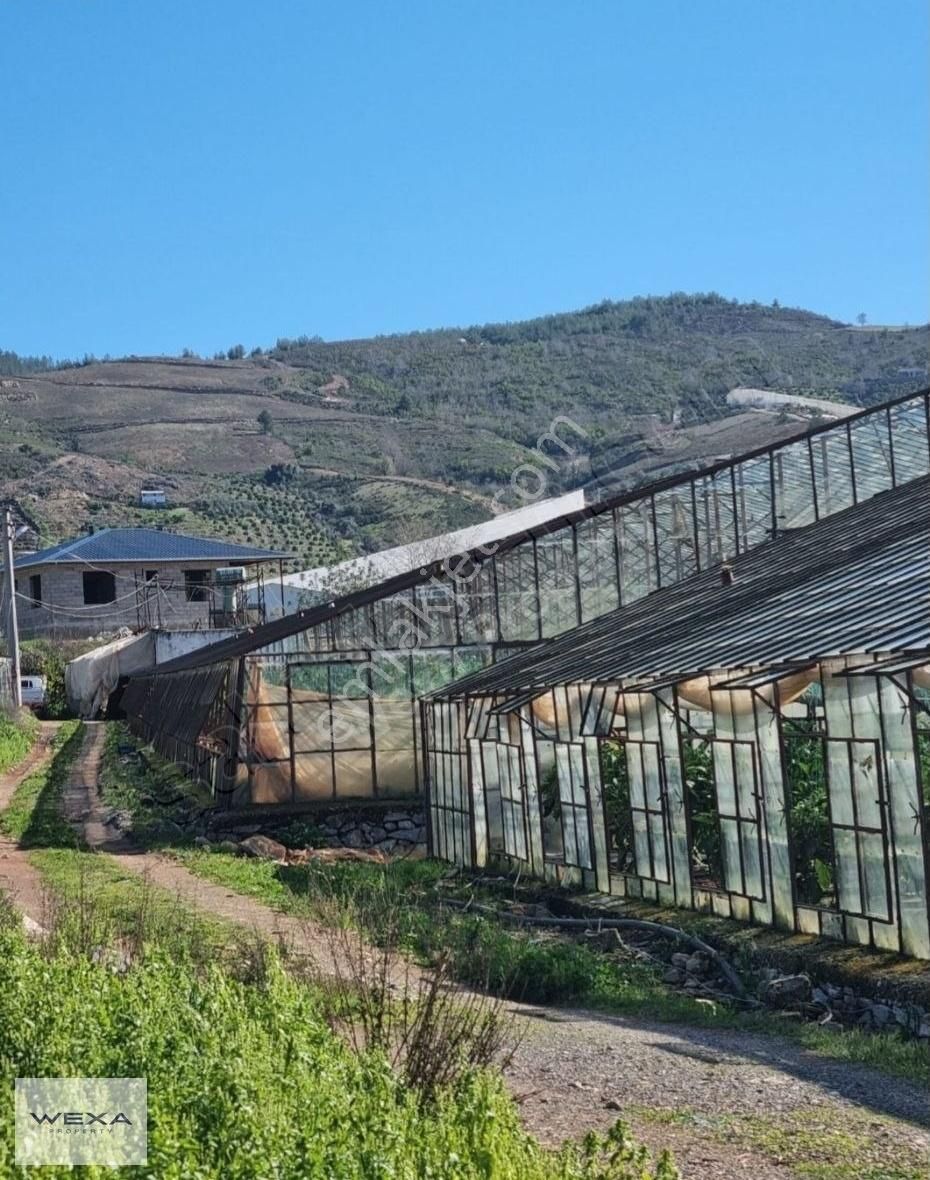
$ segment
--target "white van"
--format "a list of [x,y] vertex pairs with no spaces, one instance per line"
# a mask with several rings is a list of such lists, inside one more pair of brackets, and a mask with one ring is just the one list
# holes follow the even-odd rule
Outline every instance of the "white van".
[[37,710],[46,704],[46,682],[45,677],[36,675],[23,675],[20,679],[22,706]]

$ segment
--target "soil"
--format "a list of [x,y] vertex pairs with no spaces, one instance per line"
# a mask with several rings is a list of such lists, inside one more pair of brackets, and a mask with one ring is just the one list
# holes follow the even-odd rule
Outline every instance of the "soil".
[[[790,1128],[793,1120],[822,1114],[826,1126],[867,1128],[870,1138],[889,1143],[890,1158],[904,1150],[910,1158],[930,1158],[930,1105],[923,1087],[867,1068],[825,1058],[782,1038],[733,1030],[699,1028],[579,1010],[511,1004],[522,1038],[506,1077],[529,1131],[550,1146],[593,1129],[605,1130],[621,1116],[630,1121],[639,1140],[656,1149],[670,1147],[685,1180],[724,1180],[751,1175],[757,1180],[783,1180],[803,1174],[752,1144],[726,1140],[714,1123],[721,1114],[760,1119],[774,1127]],[[170,856],[140,851],[102,822],[106,812],[96,791],[105,726],[88,724],[85,741],[64,796],[70,820],[81,827],[88,845],[178,896],[186,904],[284,944],[292,954],[312,956],[318,969],[335,974],[338,945],[324,927],[287,915],[195,876]],[[0,783],[0,806],[11,788]],[[398,966],[398,977],[410,974],[407,966]]]
[[[0,832],[0,890],[10,898],[24,916],[28,930],[42,926],[46,905],[45,899],[46,893],[41,876],[28,860],[28,854],[19,848],[16,841]],[[41,722],[38,738],[25,759],[0,777],[0,812],[7,807],[18,784],[51,759],[52,753],[51,744],[58,728],[58,721]]]

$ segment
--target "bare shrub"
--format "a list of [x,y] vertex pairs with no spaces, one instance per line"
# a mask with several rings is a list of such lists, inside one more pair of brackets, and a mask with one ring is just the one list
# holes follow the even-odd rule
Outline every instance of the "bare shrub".
[[[371,946],[363,931],[371,928],[357,901],[348,907],[345,900],[333,903],[332,921],[322,930],[323,946],[312,962],[312,974],[321,991],[325,1013],[330,1026],[358,1052],[382,1052],[407,1085],[426,1102],[473,1070],[494,1066],[507,1068],[519,1043],[516,1027],[502,1000],[459,988],[454,981],[451,958],[443,953],[427,968],[419,968],[402,952],[398,915],[378,903],[379,945]],[[315,926],[313,933],[318,943],[322,932]]]

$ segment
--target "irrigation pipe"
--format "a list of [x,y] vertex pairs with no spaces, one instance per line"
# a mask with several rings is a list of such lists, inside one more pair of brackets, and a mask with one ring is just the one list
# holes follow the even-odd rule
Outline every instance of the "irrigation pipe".
[[685,944],[705,954],[713,960],[738,996],[743,999],[748,998],[745,986],[737,973],[725,958],[713,947],[699,938],[684,931],[664,924],[640,919],[535,917],[498,910],[488,906],[442,897],[441,903],[450,907],[487,916],[521,925],[575,929],[592,929],[596,932],[605,929],[631,929],[664,936]]

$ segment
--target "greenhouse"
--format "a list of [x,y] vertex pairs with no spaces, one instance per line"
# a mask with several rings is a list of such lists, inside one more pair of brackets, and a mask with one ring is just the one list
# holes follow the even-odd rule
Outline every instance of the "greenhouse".
[[930,958],[928,907],[930,825],[930,478],[922,477],[806,528],[783,535],[715,568],[439,690],[422,702],[432,846],[437,855],[473,868],[497,859],[543,878]]
[[296,804],[423,793],[425,765],[419,701],[435,690],[570,630],[674,589],[743,557],[759,546],[909,483],[930,471],[927,391],[798,433],[774,445],[596,502],[480,547],[421,566],[361,590],[265,624],[161,666],[155,673],[131,679],[122,701],[132,727],[209,786],[221,805]]

